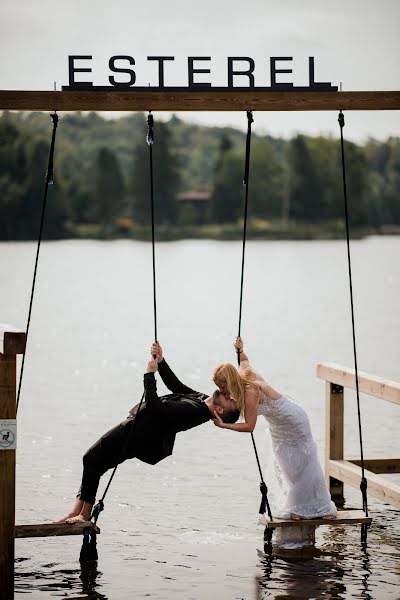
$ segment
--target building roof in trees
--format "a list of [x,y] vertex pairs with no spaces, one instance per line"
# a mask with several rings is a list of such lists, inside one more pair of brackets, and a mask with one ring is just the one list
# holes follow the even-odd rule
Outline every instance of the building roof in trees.
[[210,192],[191,190],[189,191],[181,192],[176,195],[176,199],[179,201],[191,201],[200,202],[209,201],[210,197]]

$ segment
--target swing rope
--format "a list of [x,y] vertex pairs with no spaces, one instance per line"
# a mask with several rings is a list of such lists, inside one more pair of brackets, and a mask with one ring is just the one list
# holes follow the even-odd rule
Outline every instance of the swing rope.
[[56,134],[58,122],[58,116],[56,111],[50,116],[53,124],[52,136],[49,153],[48,164],[45,180],[45,186],[43,198],[40,225],[36,253],[31,291],[26,329],[26,338],[25,351],[22,357],[21,369],[19,379],[16,403],[16,414],[18,411],[25,363],[26,351],[30,326],[33,303],[40,250],[44,225],[44,221],[46,208],[48,191],[49,185],[53,185],[53,167],[55,146]]
[[[239,311],[238,335],[240,338],[241,332],[242,308],[243,300],[244,274],[247,227],[248,201],[249,185],[250,163],[251,137],[251,126],[254,121],[252,111],[247,111],[247,129],[246,144],[245,165],[243,183],[245,191],[244,215],[242,249],[241,274],[240,290]],[[270,521],[273,520],[268,498],[268,489],[263,476],[253,432],[251,436],[260,478],[260,484],[261,500],[259,512],[263,516],[267,510]],[[238,365],[240,366],[240,352],[238,349],[237,356]],[[268,531],[272,537],[272,529],[266,529],[266,536]]]
[[[345,122],[343,113],[341,109],[338,116],[338,122],[340,127],[341,147],[341,159],[345,216],[346,232],[348,269],[352,327],[353,349],[355,372],[357,407],[359,436],[361,465],[361,477],[360,488],[362,496],[362,500],[363,510],[368,518],[367,484],[367,480],[365,476],[364,455],[363,448],[361,417],[359,391],[358,368],[356,346],[354,310],[350,248],[349,224],[347,186],[343,130]],[[368,524],[362,523],[361,528],[361,542],[365,544],[367,540]]]
[[[157,313],[156,290],[156,274],[155,251],[155,229],[154,206],[154,194],[153,171],[153,156],[152,149],[154,141],[154,120],[150,110],[147,120],[148,128],[146,137],[146,141],[149,147],[150,186],[151,218],[152,246],[153,291],[154,326],[155,341],[157,341]],[[103,494],[101,498],[92,509],[91,520],[96,524],[101,511],[104,510],[104,500],[116,472],[120,460],[114,468]],[[132,436],[136,428],[137,417],[143,404],[145,393],[143,393],[134,417],[131,433]],[[123,456],[129,440],[127,440],[123,446],[119,459]]]

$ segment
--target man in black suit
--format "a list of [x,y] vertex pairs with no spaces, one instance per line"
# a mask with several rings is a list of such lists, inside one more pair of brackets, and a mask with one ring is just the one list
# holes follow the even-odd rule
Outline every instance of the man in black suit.
[[[240,415],[234,402],[217,390],[210,396],[198,392],[183,384],[172,371],[164,359],[161,346],[157,343],[151,346],[152,359],[149,361],[147,371],[144,376],[144,400],[140,409],[138,404],[131,410],[128,418],[102,436],[86,453],[83,458],[83,472],[82,483],[73,510],[58,522],[72,523],[89,520],[101,476],[108,470],[130,458],[137,458],[149,464],[155,464],[173,453],[176,433],[195,427],[219,415],[225,423],[235,423]],[[157,369],[166,387],[173,393],[161,397],[157,396],[155,373]]]

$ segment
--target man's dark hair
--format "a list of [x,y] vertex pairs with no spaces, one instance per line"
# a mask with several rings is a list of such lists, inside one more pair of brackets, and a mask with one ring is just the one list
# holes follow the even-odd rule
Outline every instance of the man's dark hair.
[[[224,423],[229,423],[233,424],[237,421],[240,415],[240,411],[236,408],[227,408],[223,407],[223,412],[220,417]],[[220,400],[220,396],[224,394],[218,389],[214,391],[212,396],[214,405],[223,406]]]

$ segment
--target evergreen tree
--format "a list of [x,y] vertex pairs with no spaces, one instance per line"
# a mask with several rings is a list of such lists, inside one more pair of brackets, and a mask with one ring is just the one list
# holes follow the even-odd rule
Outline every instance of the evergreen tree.
[[[252,145],[250,160],[249,201],[248,213],[249,217],[268,219],[281,218],[283,191],[283,164],[278,158],[272,144],[267,140],[255,140]],[[217,165],[213,194],[211,200],[211,211],[210,218],[218,223],[235,222],[243,216],[245,193],[243,186],[243,178],[244,160],[243,151],[239,151],[221,147],[220,155]]]
[[88,212],[92,220],[103,225],[112,225],[115,220],[122,212],[124,207],[125,191],[125,187],[123,177],[116,157],[113,151],[107,148],[101,148],[98,152],[94,166],[93,187],[93,194],[91,206]]
[[308,222],[318,221],[320,216],[320,211],[319,206],[322,195],[322,188],[319,175],[317,171],[315,160],[304,136],[299,135],[290,141],[289,146],[288,155],[290,174],[290,210],[289,214],[290,218],[301,221]]
[[[155,125],[155,138],[152,150],[153,154],[154,214],[155,222],[159,224],[169,224],[174,223],[177,215],[177,204],[176,195],[180,184],[178,164],[176,157],[172,151],[170,144],[171,136],[167,124],[160,122]],[[151,217],[149,148],[144,141],[137,145],[134,152],[133,169],[133,179],[131,188],[133,200],[133,216],[138,223],[149,224]]]

